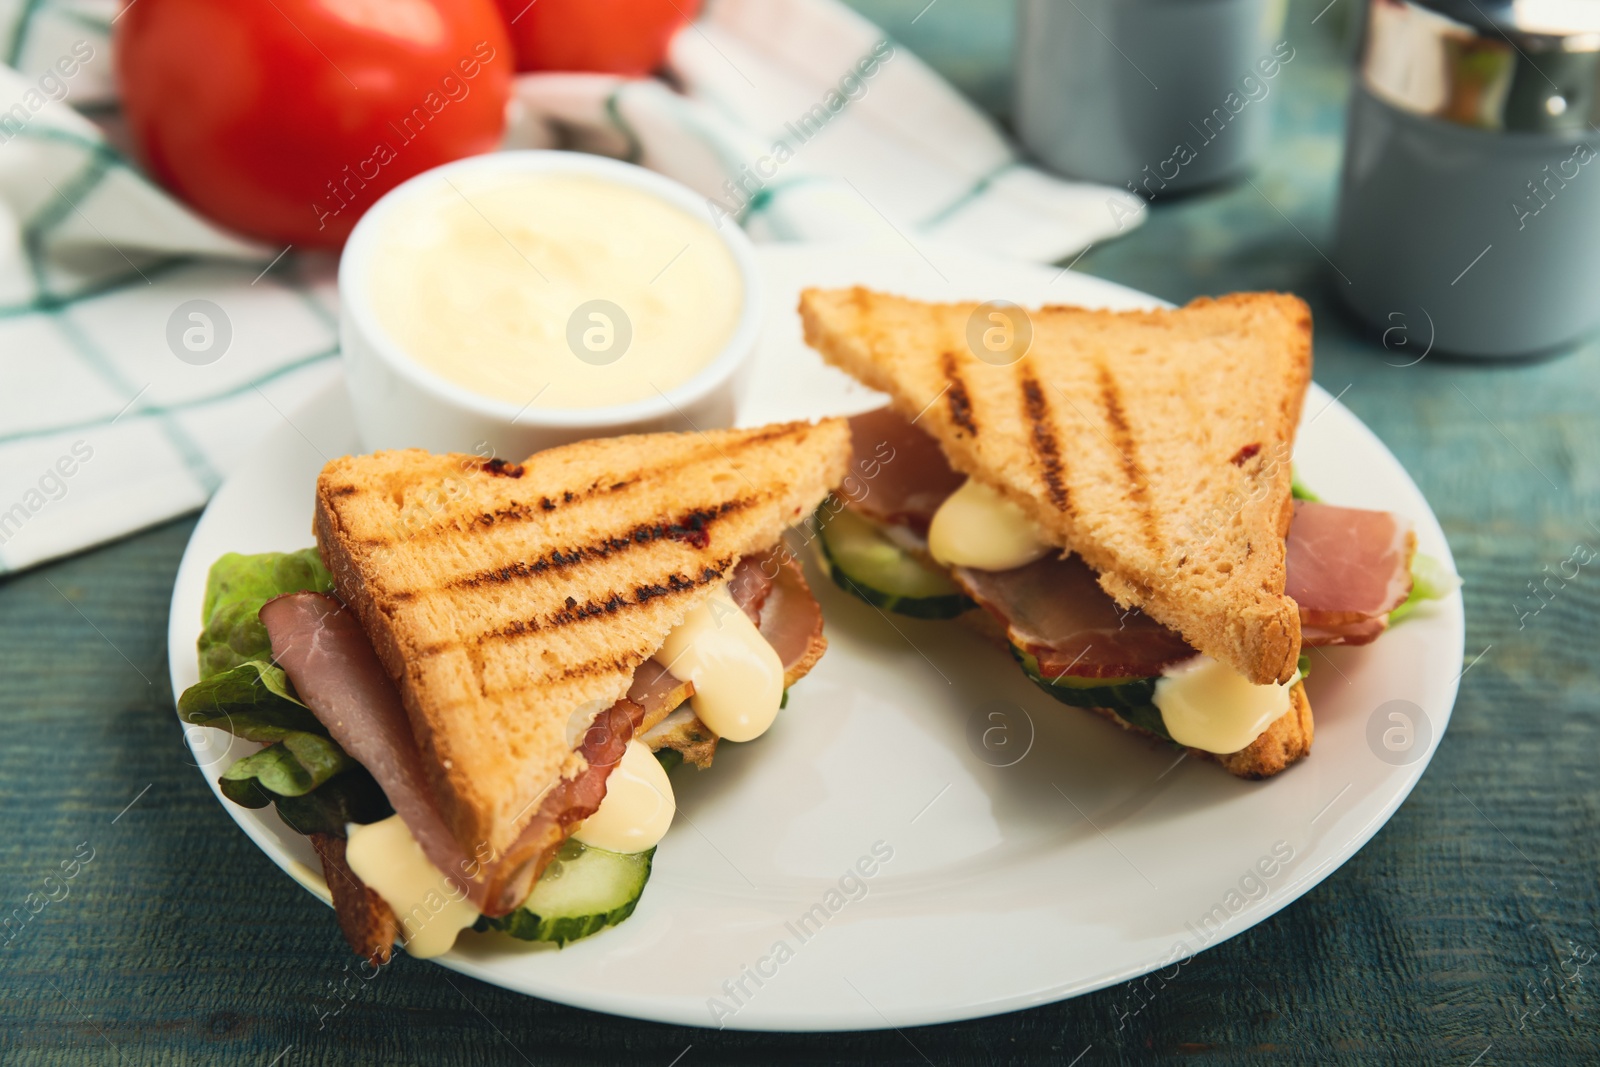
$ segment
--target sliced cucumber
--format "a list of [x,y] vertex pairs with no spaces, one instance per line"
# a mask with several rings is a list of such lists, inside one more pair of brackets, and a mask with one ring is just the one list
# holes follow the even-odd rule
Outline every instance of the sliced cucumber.
[[945,619],[962,614],[975,605],[946,574],[920,561],[891,541],[873,522],[845,508],[826,520],[817,539],[827,569],[837,586],[884,610],[925,619]]
[[591,935],[608,926],[619,924],[631,915],[649,878],[654,849],[641,853],[623,854],[590,847],[570,838],[561,847],[522,906],[504,917],[479,919],[478,929],[495,929],[522,940],[555,942],[559,946]]
[[1035,685],[1062,703],[1081,708],[1108,708],[1128,722],[1171,741],[1159,709],[1152,704],[1157,677],[1137,677],[1104,679],[1067,676],[1048,678],[1042,675],[1036,658],[1024,649],[1012,646],[1012,652],[1026,675]]

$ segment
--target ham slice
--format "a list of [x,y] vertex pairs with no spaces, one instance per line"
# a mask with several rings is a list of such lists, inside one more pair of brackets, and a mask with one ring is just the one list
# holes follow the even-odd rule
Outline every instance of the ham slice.
[[1376,639],[1387,627],[1388,614],[1404,602],[1411,590],[1411,563],[1416,539],[1410,524],[1393,513],[1341,507],[1318,502],[1296,501],[1287,544],[1287,593],[1300,607],[1303,645],[1363,645]]
[[[809,671],[826,649],[821,610],[792,554],[781,542],[764,555],[742,558],[730,577],[730,595],[778,654],[785,671],[784,685],[792,685]],[[720,739],[687,707],[678,707],[693,694],[693,684],[687,681],[661,712],[648,714],[637,734],[654,752],[666,747],[677,751],[685,760],[702,768],[710,765]],[[664,670],[658,662],[648,661],[636,678],[648,671]]]
[[[535,816],[511,850],[485,865],[465,851],[443,818],[399,694],[355,618],[334,596],[305,592],[276,597],[260,611],[278,663],[285,670],[300,697],[339,745],[370,772],[434,866],[461,884],[474,904],[487,914],[503,914],[519,904],[574,823],[594,813],[605,793],[605,781],[644,715],[654,712],[659,720],[682,699],[688,685],[661,668],[637,673],[628,697],[597,717],[579,748],[589,766],[547,792]],[[507,906],[505,901],[520,888],[521,894]]]
[[[729,593],[731,598],[745,613],[752,622],[759,624],[763,607],[773,587],[777,567],[766,558],[744,557],[736,565],[729,579]],[[780,545],[772,555],[782,550]]]
[[[694,692],[692,683],[674,677],[665,667],[651,659],[637,671],[627,697],[596,718],[579,749],[588,765],[582,773],[557,783],[545,796],[538,811],[511,848],[487,870],[490,885],[483,910],[490,915],[504,915],[519,906],[576,823],[595,813],[604,797],[606,780],[630,739],[659,724]],[[730,595],[778,652],[788,675],[801,663],[801,674],[821,655],[821,612],[792,557],[781,544],[764,556],[742,558],[730,578]],[[716,736],[702,726],[700,730],[714,741]],[[708,750],[702,762],[711,762]]]
[[1374,618],[1334,625],[1323,626],[1302,624],[1302,647],[1306,648],[1339,645],[1365,645],[1375,640],[1388,628],[1387,616],[1378,616]]
[[654,660],[648,660],[636,670],[627,698],[640,706],[644,712],[638,732],[646,731],[687,700],[693,692],[692,682],[678,678],[670,673],[664,665]]
[[354,615],[335,596],[301,591],[276,597],[265,604],[259,614],[270,638],[274,659],[285,671],[301,699],[343,749],[371,773],[434,866],[461,882],[476,905],[483,899],[482,886],[467,876],[476,867],[441,815],[399,694]]
[[1022,567],[999,573],[960,567],[953,569],[953,577],[970,597],[992,613],[1006,627],[1011,643],[1035,655],[1043,677],[1067,675],[1098,678],[1143,677],[1160,673],[1165,667],[1196,655],[1181,637],[1136,609],[1122,610],[1099,586],[1093,571],[1076,556],[1047,556]]

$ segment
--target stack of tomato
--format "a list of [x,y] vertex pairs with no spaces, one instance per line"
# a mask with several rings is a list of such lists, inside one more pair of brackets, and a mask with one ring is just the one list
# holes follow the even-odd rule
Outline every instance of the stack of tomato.
[[671,36],[699,10],[699,0],[148,0],[135,0],[117,22],[114,49],[124,108],[136,150],[151,176],[202,214],[244,235],[301,246],[339,247],[361,214],[388,189],[435,165],[497,148],[503,133],[512,75],[519,70],[577,70],[643,75],[660,65]]

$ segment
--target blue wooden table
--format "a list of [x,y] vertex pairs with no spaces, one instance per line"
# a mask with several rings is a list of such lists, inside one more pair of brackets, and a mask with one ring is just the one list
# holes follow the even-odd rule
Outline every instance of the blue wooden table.
[[[190,518],[0,583],[0,905],[38,914],[0,936],[0,1062],[7,1064],[656,1064],[875,1062],[914,1064],[1113,1063],[1177,1057],[1207,1062],[1418,1062],[1463,1064],[1600,1062],[1600,971],[1582,968],[1600,949],[1600,690],[1594,666],[1600,575],[1587,568],[1538,602],[1529,590],[1583,545],[1600,547],[1600,346],[1534,365],[1496,367],[1422,360],[1358,332],[1336,307],[1317,246],[1327,244],[1347,76],[1341,26],[1355,0],[1342,0],[1312,26],[1327,0],[1290,4],[1287,33],[1298,54],[1278,81],[1273,148],[1253,181],[1158,206],[1142,230],[1086,255],[1078,267],[1175,301],[1233,289],[1278,288],[1303,294],[1316,310],[1316,378],[1367,422],[1400,457],[1438,512],[1466,583],[1468,670],[1448,736],[1412,798],[1360,854],[1300,902],[1198,958],[1159,996],[1139,998],[1127,987],[989,1020],[896,1032],[787,1036],[698,1031],[617,1019],[517,996],[403,957],[374,983],[346,982],[348,956],[328,915],[239,833],[188,761],[166,678],[166,606]],[[972,0],[857,0],[857,5],[986,104],[1004,112],[1010,5]]]

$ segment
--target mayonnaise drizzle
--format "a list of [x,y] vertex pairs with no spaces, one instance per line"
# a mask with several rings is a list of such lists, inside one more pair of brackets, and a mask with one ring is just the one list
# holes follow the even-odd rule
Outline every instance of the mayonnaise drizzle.
[[965,566],[988,571],[1010,570],[1040,558],[1050,551],[1051,545],[1022,509],[982,482],[970,478],[940,505],[930,524],[928,541],[929,551],[937,561],[948,566]]
[[777,652],[733,599],[724,583],[703,603],[690,611],[669,635],[655,658],[677,676],[695,684],[690,703],[699,718],[719,737],[732,741],[748,741],[763,734],[772,724],[782,703],[785,670]]

